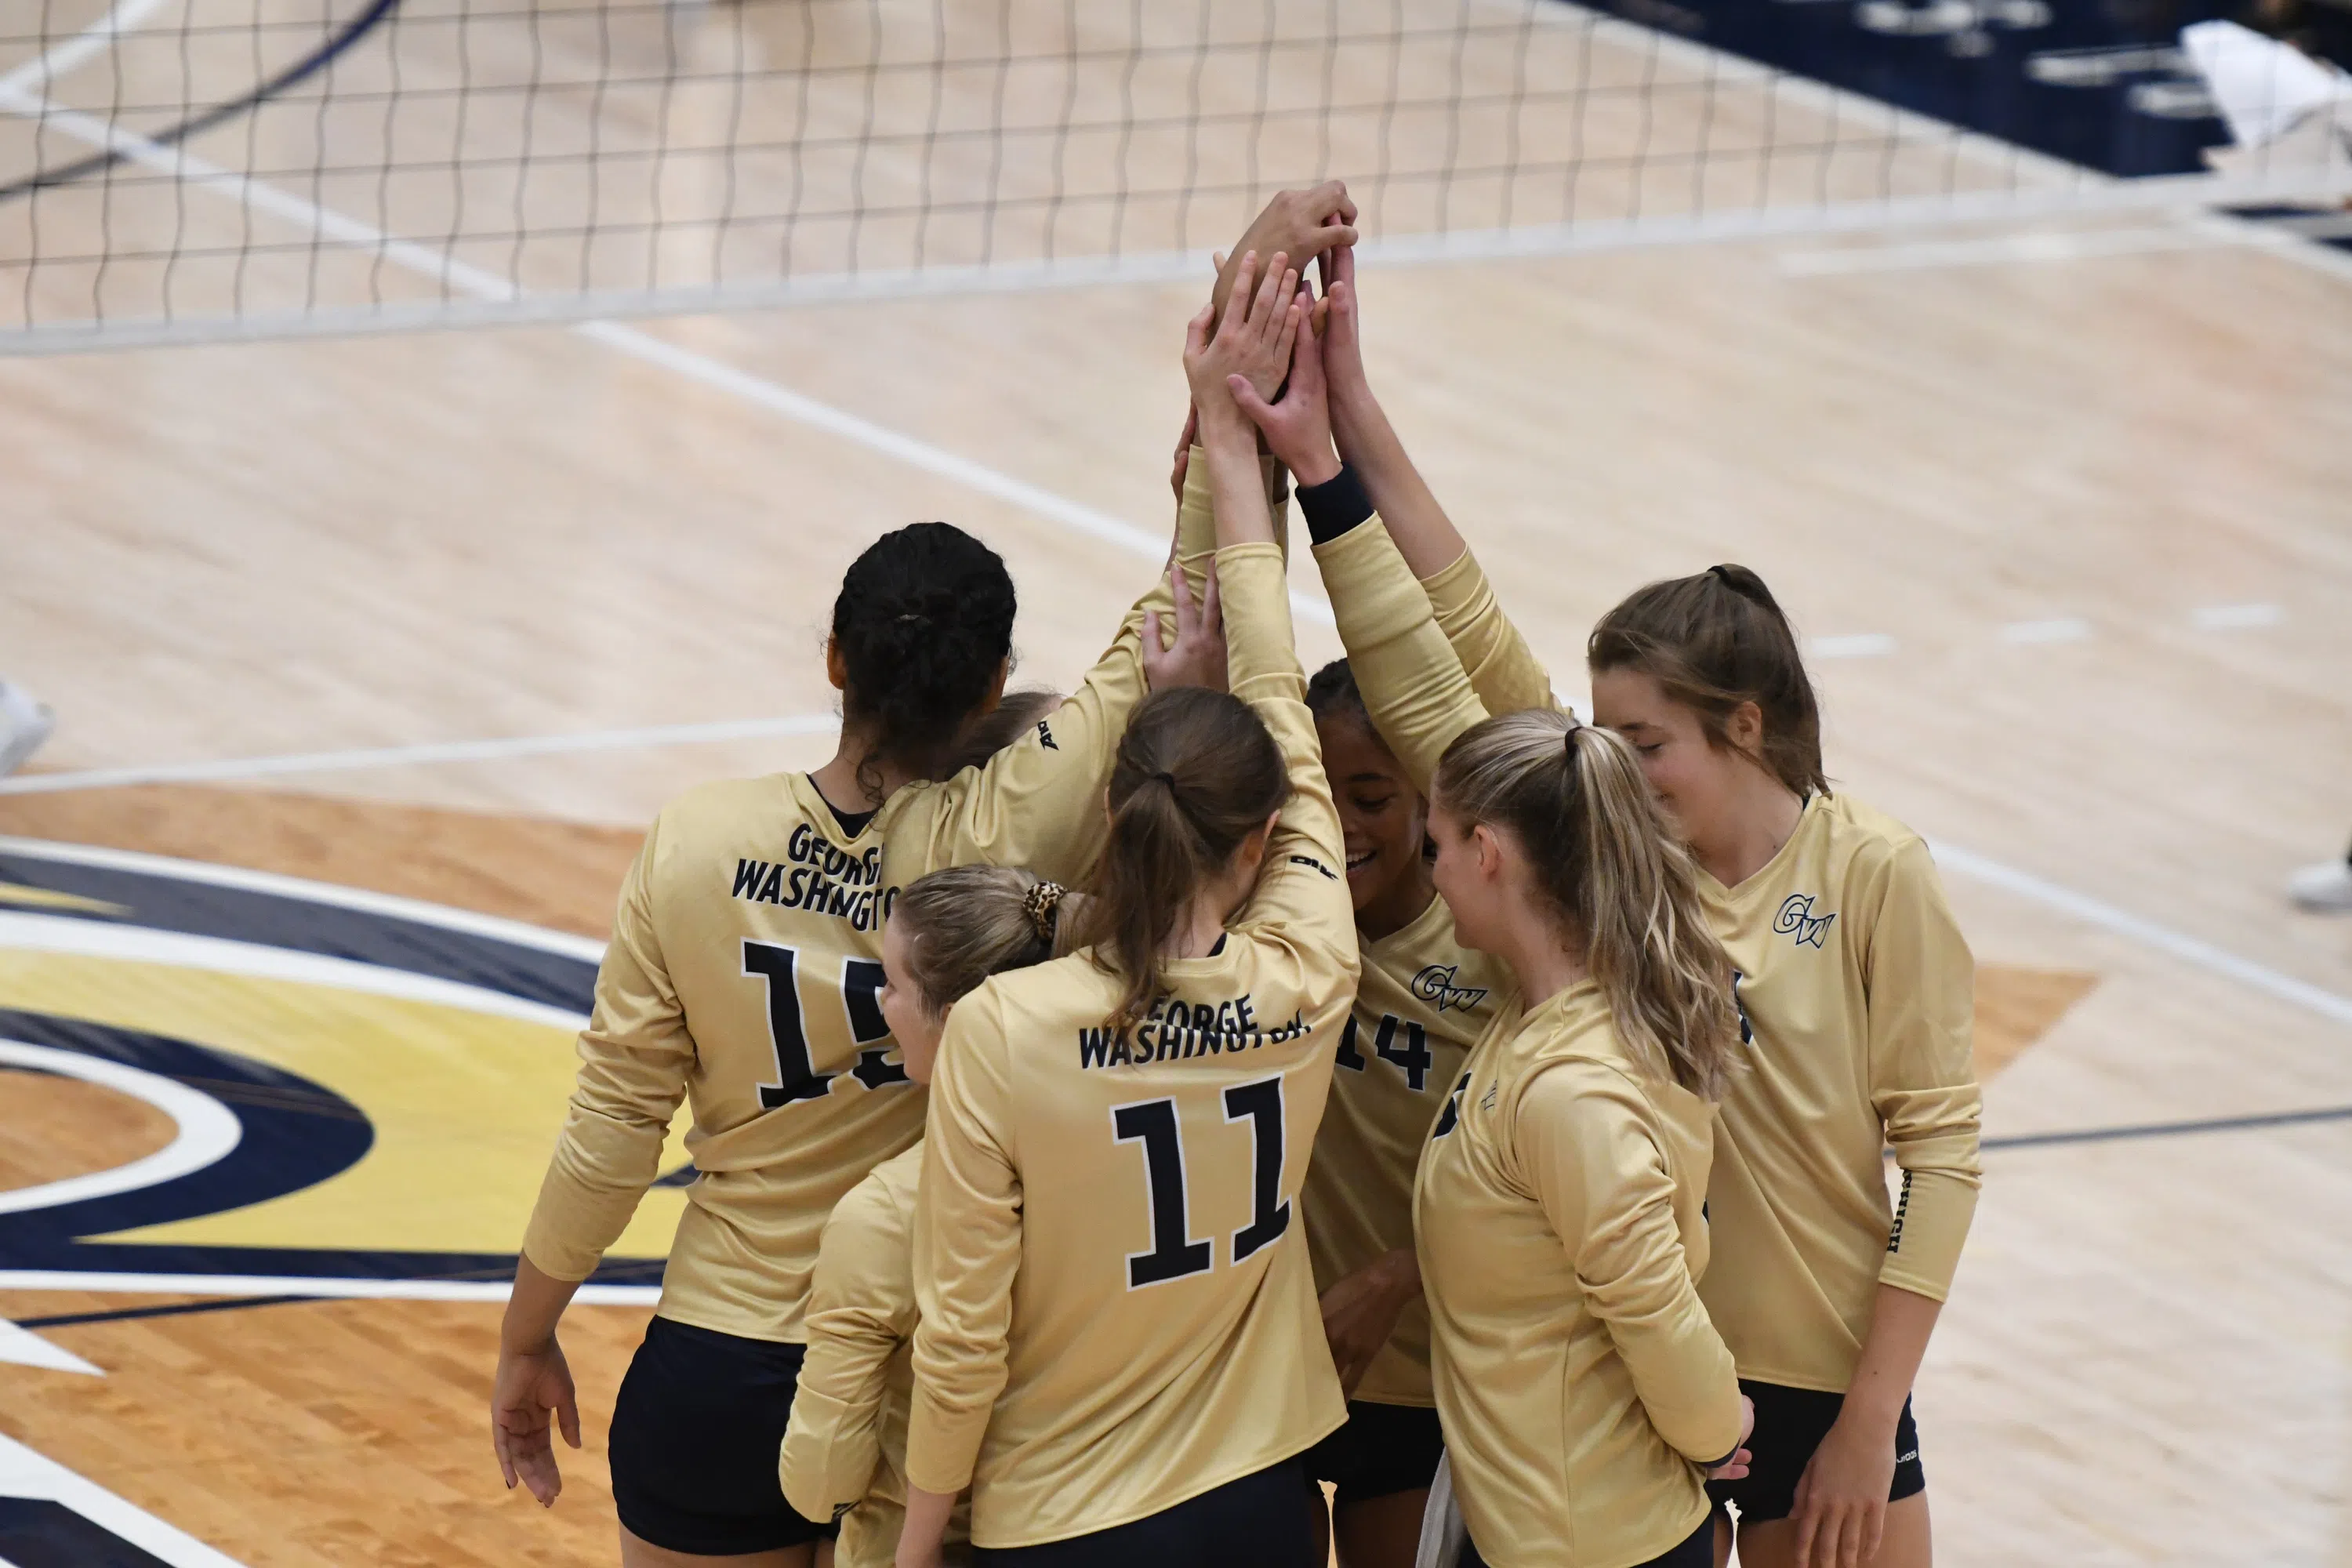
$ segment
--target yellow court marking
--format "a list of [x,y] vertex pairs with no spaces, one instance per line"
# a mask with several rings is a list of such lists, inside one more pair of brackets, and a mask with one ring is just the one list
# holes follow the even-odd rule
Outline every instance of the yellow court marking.
[[[250,1058],[305,1076],[361,1107],[373,1128],[373,1145],[355,1166],[310,1187],[253,1205],[108,1237],[110,1241],[362,1250],[512,1253],[518,1248],[574,1078],[573,1035],[551,1026],[336,987],[109,958],[0,951],[0,1005],[172,1037]],[[664,1258],[686,1201],[683,1189],[653,1188],[612,1252],[614,1257]],[[663,1152],[664,1170],[684,1163],[682,1113]]]
[[27,907],[82,913],[121,916],[131,912],[127,906],[49,889],[0,881],[0,906]]

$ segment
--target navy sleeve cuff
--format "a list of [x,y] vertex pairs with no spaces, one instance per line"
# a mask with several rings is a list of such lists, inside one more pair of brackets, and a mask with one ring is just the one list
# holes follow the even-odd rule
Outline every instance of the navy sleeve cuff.
[[1338,475],[1319,485],[1297,487],[1294,496],[1315,545],[1324,544],[1339,538],[1372,516],[1374,509],[1361,481],[1351,466],[1343,465]]

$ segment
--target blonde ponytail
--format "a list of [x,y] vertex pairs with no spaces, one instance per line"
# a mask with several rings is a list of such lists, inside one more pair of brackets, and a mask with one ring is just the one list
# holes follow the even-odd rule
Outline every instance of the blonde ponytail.
[[1731,963],[1706,923],[1692,862],[1666,828],[1630,747],[1621,737],[1549,710],[1530,710],[1488,718],[1456,739],[1441,762],[1434,783],[1435,798],[1467,825],[1486,824],[1507,831],[1529,858],[1540,891],[1568,931],[1584,942],[1590,973],[1608,1001],[1619,1037],[1637,1060],[1705,1099],[1719,1099],[1736,1065],[1738,1018],[1730,995]]
[[1630,745],[1612,731],[1579,725],[1566,737],[1580,796],[1584,862],[1582,906],[1574,912],[1587,938],[1589,970],[1609,998],[1618,1034],[1634,1054],[1666,1070],[1677,1083],[1710,1100],[1721,1098],[1733,1068],[1738,1020],[1730,995],[1731,964],[1706,921],[1689,855],[1666,830]]

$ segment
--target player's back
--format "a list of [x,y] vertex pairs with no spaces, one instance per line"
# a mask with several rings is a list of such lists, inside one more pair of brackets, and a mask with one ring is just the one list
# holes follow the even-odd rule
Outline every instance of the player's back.
[[1334,1038],[1345,1021],[1348,988],[1331,955],[1234,931],[1213,954],[1168,964],[1172,993],[1124,1029],[1106,1026],[1122,987],[1081,954],[994,981],[960,1005],[941,1065],[957,1103],[1017,1166],[1022,1195],[1020,1264],[1013,1285],[1003,1391],[994,1405],[975,1478],[975,1538],[988,1544],[1057,1537],[1138,1518],[1304,1449],[1342,1419],[1335,1376],[1320,1349],[1319,1319],[1297,1199],[1329,1085]]

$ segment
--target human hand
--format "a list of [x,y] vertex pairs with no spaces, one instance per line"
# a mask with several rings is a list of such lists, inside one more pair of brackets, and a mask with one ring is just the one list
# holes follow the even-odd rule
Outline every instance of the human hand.
[[1352,247],[1340,247],[1323,252],[1320,261],[1328,323],[1322,326],[1324,368],[1333,401],[1342,403],[1360,395],[1369,395],[1369,385],[1361,353],[1360,306]]
[[570,1447],[580,1449],[581,1440],[575,1393],[567,1362],[557,1342],[551,1336],[541,1350],[519,1352],[502,1345],[492,1394],[493,1440],[507,1489],[512,1489],[520,1481],[543,1507],[551,1506],[562,1490],[562,1480],[551,1438],[551,1412]]
[[1422,1291],[1417,1258],[1410,1249],[1400,1249],[1335,1282],[1320,1298],[1319,1306],[1323,1325],[1344,1394],[1350,1397],[1374,1358],[1388,1342],[1405,1307]]
[[1244,376],[1228,376],[1228,387],[1237,406],[1259,427],[1268,448],[1289,468],[1300,486],[1322,485],[1338,475],[1341,464],[1334,450],[1331,419],[1319,339],[1303,317],[1303,305],[1294,305],[1294,314],[1301,315],[1286,389],[1279,402],[1270,403]]
[[1746,1446],[1752,1434],[1755,1421],[1754,1404],[1748,1396],[1742,1394],[1742,1429],[1730,1457],[1707,1472],[1707,1479],[1734,1480],[1743,1479],[1749,1473],[1752,1455]]
[[[1357,206],[1348,195],[1344,183],[1334,178],[1309,189],[1278,191],[1233,247],[1231,256],[1243,256],[1254,250],[1262,257],[1280,250],[1301,265],[1333,247],[1355,244]],[[1219,277],[1212,296],[1212,305],[1222,311],[1234,283],[1234,272],[1222,254],[1217,260]]]
[[1171,555],[1169,571],[1174,602],[1174,641],[1163,648],[1161,614],[1156,609],[1148,612],[1142,637],[1142,664],[1149,689],[1153,693],[1181,686],[1193,686],[1219,691],[1228,690],[1227,657],[1213,559],[1207,569],[1205,595],[1196,607],[1186,574]]
[[1259,279],[1255,254],[1245,255],[1235,273],[1236,287],[1221,314],[1206,308],[1188,324],[1184,363],[1203,435],[1213,423],[1225,426],[1239,416],[1227,379],[1237,374],[1269,396],[1288,373],[1301,313],[1293,308],[1298,278],[1283,253],[1275,253]]
[[1824,1568],[1856,1568],[1874,1558],[1882,1540],[1895,1464],[1895,1421],[1869,1417],[1848,1405],[1811,1456],[1795,1489],[1791,1519],[1796,1526],[1796,1562],[1800,1568],[1817,1562]]

